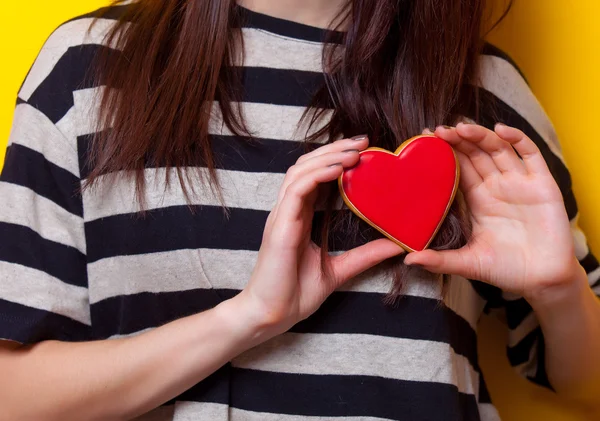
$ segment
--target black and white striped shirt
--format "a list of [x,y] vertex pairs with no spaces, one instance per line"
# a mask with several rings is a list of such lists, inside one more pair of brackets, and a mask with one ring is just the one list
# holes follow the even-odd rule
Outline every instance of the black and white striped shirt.
[[[207,309],[238,293],[248,280],[259,249],[263,227],[287,168],[304,152],[302,141],[306,130],[297,124],[314,91],[323,83],[321,63],[323,30],[246,11],[243,109],[251,132],[260,141],[251,144],[230,134],[221,122],[216,107],[210,131],[218,165],[218,175],[230,214],[226,219],[218,199],[207,189],[200,186],[192,197],[192,213],[177,182],[165,187],[165,168],[146,168],[146,215],[140,217],[132,183],[124,182],[78,193],[89,171],[85,162],[96,111],[95,99],[103,87],[93,85],[86,76],[93,58],[102,48],[103,36],[122,10],[114,7],[86,34],[94,15],[82,16],[59,27],[47,41],[20,90],[6,160],[0,183],[0,337],[27,344],[47,340],[80,341],[128,336]],[[483,284],[453,276],[441,307],[441,286],[428,280],[411,279],[397,308],[388,308],[381,302],[391,283],[385,272],[375,268],[336,291],[315,314],[284,334],[241,355],[190,390],[146,416],[154,420],[379,420],[499,420],[483,381],[477,354],[477,323],[483,311],[495,309],[505,312],[509,330],[508,356],[512,365],[531,380],[547,386],[542,332],[528,302]],[[480,83],[482,103],[495,104],[495,114],[484,107],[478,121],[490,127],[498,120],[523,130],[539,145],[563,193],[573,229],[577,256],[589,274],[590,282],[599,293],[600,268],[577,225],[578,212],[569,177],[553,127],[515,65],[501,52],[488,44],[480,60]]]

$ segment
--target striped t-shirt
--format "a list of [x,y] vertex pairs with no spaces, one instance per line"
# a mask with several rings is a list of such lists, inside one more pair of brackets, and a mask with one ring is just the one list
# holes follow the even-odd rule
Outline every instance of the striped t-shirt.
[[[206,187],[198,186],[189,206],[178,183],[165,184],[165,168],[146,168],[145,215],[140,215],[132,182],[122,181],[79,192],[90,170],[85,164],[90,138],[95,129],[96,97],[103,88],[94,85],[86,75],[96,54],[103,49],[103,36],[123,10],[118,7],[110,9],[87,34],[94,15],[83,16],[63,24],[49,37],[20,90],[6,160],[0,183],[0,337],[29,344],[45,340],[84,341],[129,336],[210,308],[238,293],[249,279],[261,241],[263,227],[285,173],[304,151],[305,127],[299,127],[300,118],[323,79],[321,63],[323,30],[247,11],[243,32],[245,52],[243,110],[255,143],[233,136],[222,123],[216,106],[210,131],[228,216],[224,213],[219,200]],[[453,276],[440,306],[441,285],[428,279],[408,279],[404,296],[394,308],[381,303],[392,281],[382,268],[374,268],[336,291],[315,314],[286,333],[240,355],[202,382],[141,419],[164,420],[400,420],[491,421],[499,419],[486,388],[477,357],[477,324],[482,312],[493,309],[504,312],[509,331],[508,359],[523,375],[540,384],[548,385],[544,364],[544,343],[540,327],[527,301],[481,283]],[[562,190],[573,229],[577,256],[589,274],[589,282],[598,291],[599,267],[577,225],[578,211],[554,129],[517,68],[506,55],[488,44],[480,58],[479,81],[482,104],[495,104],[494,114],[485,105],[477,121],[489,127],[499,120],[523,130],[538,144]]]

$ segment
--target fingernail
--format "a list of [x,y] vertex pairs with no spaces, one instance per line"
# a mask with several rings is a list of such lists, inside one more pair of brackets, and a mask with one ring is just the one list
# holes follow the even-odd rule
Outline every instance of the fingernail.
[[347,149],[349,150],[344,150],[343,153],[357,153],[360,151],[356,149]]
[[441,126],[445,129],[451,130],[452,128],[453,130],[453,127],[445,125]]
[[342,166],[342,163],[335,163],[328,166],[329,167],[333,167]]
[[362,140],[367,139],[368,136],[366,135],[359,135],[352,137],[351,140],[359,141]]
[[503,123],[500,122],[496,123],[496,127],[501,126],[501,127],[505,127],[507,126]]

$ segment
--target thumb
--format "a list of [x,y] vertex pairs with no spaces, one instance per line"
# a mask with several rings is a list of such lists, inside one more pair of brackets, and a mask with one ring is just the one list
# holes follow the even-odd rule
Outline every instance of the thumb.
[[396,256],[405,252],[400,246],[388,239],[379,239],[348,251],[340,255],[331,258],[331,263],[332,273],[336,283],[336,288],[340,286],[348,280],[389,258]]
[[472,269],[472,265],[469,263],[465,253],[460,250],[453,250],[437,251],[428,249],[423,251],[410,253],[404,260],[404,264],[411,266],[420,266],[433,273],[444,274],[453,274],[468,277]]

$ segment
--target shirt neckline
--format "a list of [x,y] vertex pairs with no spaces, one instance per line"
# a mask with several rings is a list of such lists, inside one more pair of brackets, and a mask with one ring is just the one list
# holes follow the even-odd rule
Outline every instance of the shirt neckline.
[[248,28],[254,28],[289,38],[306,41],[322,43],[324,42],[335,43],[341,43],[343,39],[344,33],[339,31],[333,31],[292,21],[253,11],[242,6],[237,6],[242,19],[242,26]]

